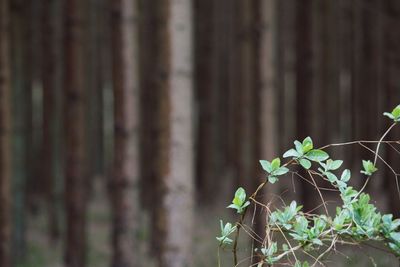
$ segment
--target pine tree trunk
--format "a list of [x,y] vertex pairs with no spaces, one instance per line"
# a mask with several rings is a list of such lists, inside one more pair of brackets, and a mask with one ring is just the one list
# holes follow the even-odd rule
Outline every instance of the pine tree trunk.
[[216,94],[219,89],[215,86],[216,82],[215,74],[216,58],[216,50],[220,51],[217,46],[217,42],[214,40],[217,33],[215,1],[203,0],[197,0],[195,3],[195,19],[197,22],[196,33],[195,54],[196,58],[195,75],[196,82],[195,83],[198,102],[198,117],[199,123],[197,137],[198,135],[197,150],[196,183],[198,190],[198,195],[199,199],[203,199],[207,196],[205,201],[210,202],[215,198],[218,187],[215,183],[217,179],[216,170],[216,127],[218,127],[216,120],[217,112]]
[[9,55],[10,55],[9,46],[10,37],[9,4],[7,0],[0,0],[0,265],[4,267],[11,267],[11,262],[10,255],[11,243],[10,200],[11,164],[11,109],[10,105],[11,99],[10,62]]
[[[311,15],[312,5],[312,0],[306,0],[302,1],[296,1],[296,131],[298,140],[302,140],[308,136],[311,129],[311,117],[309,104],[308,100],[312,91],[312,81],[313,77],[312,60],[313,56],[312,51],[312,19]],[[316,191],[309,183],[302,183],[302,193],[305,211],[314,208],[315,208]],[[308,179],[305,172],[300,171],[300,175]]]
[[[340,49],[339,60],[340,69],[339,78],[339,88],[340,110],[339,108],[340,123],[339,127],[342,140],[351,140],[352,136],[352,114],[351,105],[352,77],[352,30],[350,26],[353,23],[352,8],[351,2],[344,0],[339,0],[339,7],[340,12],[339,21],[339,51]],[[352,156],[353,149],[350,147],[339,148],[342,154],[338,158],[343,159],[347,166],[352,166],[353,157]]]
[[192,266],[191,249],[193,214],[194,205],[193,200],[193,129],[192,125],[193,113],[192,99],[193,95],[192,76],[192,32],[191,11],[192,5],[191,1],[170,0],[172,1],[161,1],[158,5],[160,17],[165,23],[158,35],[164,45],[160,48],[157,74],[160,81],[160,96],[158,119],[159,132],[157,170],[160,178],[158,182],[158,190],[155,195],[160,196],[157,217],[158,233],[162,233],[157,237],[160,244],[159,257],[159,266],[172,267]]
[[86,196],[87,192],[86,183],[87,174],[86,171],[87,165],[85,137],[85,102],[84,61],[84,45],[83,41],[84,27],[84,19],[82,11],[81,1],[75,0],[69,0],[64,2],[64,10],[65,14],[64,27],[65,62],[64,75],[64,106],[65,118],[64,122],[65,140],[65,187],[66,209],[66,229],[65,262],[67,267],[81,267],[85,266],[86,260],[86,219],[87,201]]
[[25,20],[25,15],[29,9],[29,5],[25,6],[22,1],[14,1],[12,6],[11,21],[11,41],[12,47],[11,51],[12,57],[11,61],[12,73],[12,104],[13,108],[12,112],[13,116],[12,153],[13,170],[12,181],[12,199],[13,235],[12,233],[13,245],[12,247],[14,263],[17,264],[22,262],[24,258],[26,250],[25,229],[26,229],[25,212],[25,186],[27,178],[30,174],[28,158],[25,156],[29,154],[28,147],[28,143],[30,132],[28,127],[31,116],[31,110],[29,110],[31,99],[29,77],[27,67],[29,60],[27,56],[29,49],[29,44],[25,43],[28,30],[28,24]]
[[[256,68],[256,91],[257,93],[253,99],[257,108],[253,115],[256,127],[254,131],[254,139],[256,139],[254,150],[255,154],[253,166],[254,174],[252,178],[256,183],[253,188],[265,180],[266,178],[259,165],[258,159],[265,159],[270,161],[277,156],[277,123],[276,119],[277,115],[276,110],[277,95],[276,58],[276,41],[277,19],[276,14],[277,8],[275,0],[261,0],[256,2],[253,7],[257,21],[256,26],[257,28],[255,62],[257,62]],[[260,192],[259,201],[263,203],[271,203],[279,193],[279,189],[276,185],[268,184],[266,188]],[[255,227],[255,231],[259,237],[265,238],[265,226],[267,222],[266,211],[259,206],[257,213],[257,218]],[[255,258],[252,263],[256,263],[260,260]]]
[[[400,2],[395,0],[387,0],[384,5],[384,9],[386,16],[384,28],[384,34],[385,46],[384,51],[385,67],[386,69],[384,74],[385,86],[388,96],[385,110],[389,111],[398,105],[400,94],[400,85],[397,78],[400,77],[400,32],[396,30],[397,20],[396,18],[400,15]],[[399,195],[396,179],[399,180],[399,177],[396,177],[390,171],[385,177],[386,190],[388,190],[390,209],[396,218],[400,216]],[[399,153],[388,147],[385,160],[391,163],[397,174],[399,171],[399,166],[394,163],[398,161],[398,154]],[[386,138],[389,140],[399,140],[399,136],[398,132],[394,131]]]
[[139,258],[135,256],[136,246],[135,234],[139,218],[138,202],[139,162],[139,101],[139,83],[137,44],[138,46],[137,33],[138,28],[136,15],[138,2],[129,0],[110,1],[112,12],[112,56],[114,103],[114,158],[113,177],[110,183],[111,200],[113,221],[112,238],[113,253],[111,267],[124,267],[139,266]]
[[57,213],[56,198],[55,176],[56,172],[54,167],[56,162],[54,152],[55,138],[56,132],[55,134],[56,113],[55,109],[56,99],[56,77],[56,52],[54,44],[55,44],[55,31],[54,18],[52,15],[53,1],[48,0],[43,4],[44,8],[42,16],[43,37],[42,44],[42,54],[47,56],[43,57],[42,68],[43,101],[42,118],[43,122],[42,139],[42,173],[45,184],[46,201],[48,213],[48,218],[49,234],[50,240],[54,242],[59,236],[59,226]]
[[156,97],[158,93],[158,88],[155,84],[153,70],[156,60],[157,52],[155,38],[158,29],[156,25],[156,13],[152,3],[146,0],[140,1],[141,24],[139,41],[140,39],[140,84],[140,96],[141,108],[140,117],[141,121],[140,152],[140,164],[141,168],[140,179],[140,194],[141,204],[145,209],[149,210],[150,216],[154,209],[152,194],[155,178],[155,169],[152,161],[155,149],[155,141],[157,138],[155,118],[156,118]]

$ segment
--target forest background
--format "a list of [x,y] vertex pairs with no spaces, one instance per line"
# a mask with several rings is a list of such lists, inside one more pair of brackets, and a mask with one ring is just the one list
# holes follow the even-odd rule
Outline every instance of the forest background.
[[[265,177],[258,163],[259,159],[273,159],[291,147],[294,140],[311,136],[317,146],[353,140],[376,140],[391,122],[381,116],[400,103],[400,0],[54,0],[0,0],[0,267],[63,266],[71,267],[96,266],[128,267],[135,266],[216,266],[218,220],[230,218],[234,214],[226,209],[238,185],[251,192]],[[396,187],[396,178],[381,162],[377,167],[381,171],[366,188],[382,211],[400,215],[400,203]],[[310,184],[289,178],[263,194],[268,198],[295,199],[309,211],[320,205],[316,192]],[[352,169],[354,187],[363,183],[358,175],[362,159],[371,158],[371,152],[359,146],[345,146],[329,152],[335,158],[344,159],[346,167]],[[381,152],[391,163],[397,174],[400,170],[398,145],[382,145]],[[387,139],[399,140],[400,132],[396,128]]]

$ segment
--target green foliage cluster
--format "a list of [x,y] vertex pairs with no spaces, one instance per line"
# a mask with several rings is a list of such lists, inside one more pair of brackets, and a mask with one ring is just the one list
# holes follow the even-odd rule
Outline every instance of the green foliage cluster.
[[[295,255],[296,251],[301,250],[307,252],[320,250],[324,246],[329,248],[321,254],[320,258],[335,246],[337,242],[356,244],[372,240],[384,243],[395,255],[400,256],[400,219],[393,219],[393,214],[381,214],[374,205],[370,203],[370,196],[361,190],[357,190],[348,184],[351,178],[351,173],[349,169],[340,170],[344,161],[331,159],[328,153],[321,149],[314,149],[312,138],[308,137],[301,142],[296,140],[294,143],[295,147],[283,153],[283,158],[289,158],[289,161],[282,165],[280,158],[275,158],[270,162],[266,160],[260,160],[260,164],[267,174],[265,184],[268,182],[272,184],[278,181],[278,177],[282,176],[290,172],[289,167],[301,166],[312,175],[317,176],[329,182],[339,193],[342,203],[336,209],[336,214],[332,217],[327,214],[309,214],[302,211],[302,206],[293,201],[287,206],[282,209],[277,209],[270,213],[266,227],[271,232],[277,232],[283,234],[286,241],[280,245],[270,237],[256,252],[261,259],[257,266],[270,265],[284,261],[291,262],[290,257],[295,257],[294,266],[302,267],[309,266],[308,262],[299,262]],[[232,204],[228,206],[244,217],[247,209],[252,202],[252,198],[247,199],[246,193],[243,188],[239,188],[235,194]],[[228,238],[231,234],[240,229],[241,221],[234,225],[228,223],[224,225],[221,220],[221,236],[217,238],[221,246],[229,245],[238,241]],[[377,170],[375,163],[369,160],[362,160],[362,168],[361,173],[368,177],[374,174]],[[396,123],[400,121],[400,104],[390,113],[383,113]],[[313,163],[318,165],[315,171],[312,168]],[[378,154],[379,142],[375,153]]]

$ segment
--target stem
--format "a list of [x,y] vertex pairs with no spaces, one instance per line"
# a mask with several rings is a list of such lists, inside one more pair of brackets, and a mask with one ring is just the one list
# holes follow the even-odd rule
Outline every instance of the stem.
[[[390,126],[382,136],[378,142],[377,147],[375,152],[374,163],[373,163],[375,167],[378,157],[378,156],[380,145],[381,144],[383,140],[391,130],[397,123],[395,122]],[[369,182],[372,175],[369,175],[367,179],[363,186],[356,197],[358,197],[361,193],[366,187],[368,183]]]
[[220,247],[218,247],[217,258],[218,267],[221,267],[220,256]]
[[241,226],[244,219],[247,208],[246,209],[242,214],[240,219],[236,226],[236,233],[232,250],[234,258],[234,266],[237,266],[238,262],[237,255],[237,248],[238,242],[240,231]]
[[377,145],[377,149],[376,149],[374,161],[374,165],[376,165],[376,163],[378,156],[379,149],[381,144],[383,140],[386,136],[396,124],[396,122],[392,124],[382,136]]

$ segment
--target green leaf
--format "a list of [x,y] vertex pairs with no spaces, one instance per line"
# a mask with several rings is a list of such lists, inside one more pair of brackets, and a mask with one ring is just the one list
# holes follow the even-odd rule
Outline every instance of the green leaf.
[[399,122],[400,120],[400,105],[397,106],[393,109],[391,113],[385,112],[384,111],[383,115],[388,117],[396,122]]
[[246,203],[246,194],[245,190],[241,187],[240,187],[236,190],[234,199],[232,200],[232,204],[231,204],[226,208],[229,208],[236,209],[237,213],[243,213],[244,209],[250,204],[248,201]]
[[291,149],[287,151],[283,154],[283,156],[284,158],[293,157],[297,158],[302,156],[302,155],[298,153],[295,149]]
[[292,201],[289,207],[290,213],[291,213],[291,217],[292,217],[296,214],[297,210],[297,205],[296,201]]
[[393,115],[395,119],[396,119],[400,118],[400,105],[399,105],[397,106],[393,109],[393,110],[391,114]]
[[322,241],[320,239],[316,238],[317,239],[313,239],[312,242],[314,244],[321,246],[323,245]]
[[272,171],[272,167],[270,162],[266,160],[259,160],[260,163],[262,167],[266,172],[271,173]]
[[246,199],[246,194],[245,190],[241,187],[240,187],[236,190],[235,195],[235,199],[239,199],[240,206],[242,204],[243,204]]
[[268,175],[268,182],[272,184],[276,183],[278,180],[279,179],[275,176],[270,175],[269,177]]
[[237,209],[235,210],[241,209],[239,208],[241,207],[236,204],[231,204],[228,206],[226,207],[228,208]]
[[303,153],[307,153],[308,152],[312,149],[313,149],[313,142],[311,138],[312,137],[307,137],[303,140],[302,145],[303,149]]
[[340,180],[346,183],[347,182],[348,182],[351,176],[351,174],[350,170],[346,169],[342,172],[342,174]]
[[231,223],[227,223],[224,225],[222,220],[220,220],[221,236],[215,238],[220,242],[220,246],[225,245],[231,244],[234,241],[231,239],[227,237],[234,232],[236,228],[236,226],[232,226],[232,224]]
[[391,229],[392,231],[397,229],[398,227],[399,229],[400,223],[400,219],[396,219],[392,222]]
[[336,174],[335,176],[334,174],[330,172],[326,172],[325,174],[327,177],[329,181],[330,182],[332,183],[337,182],[338,178],[337,180]]
[[273,159],[271,163],[271,167],[272,171],[273,171],[277,170],[280,166],[281,163],[280,158],[277,158]]
[[310,160],[318,162],[323,161],[329,158],[329,156],[325,151],[317,149],[316,149],[309,151],[306,155],[305,154],[306,158],[310,159]]
[[340,168],[343,163],[343,161],[341,160],[330,160],[330,158],[327,162],[327,168],[330,170],[336,170]]
[[400,232],[393,232],[389,234],[390,238],[398,244],[400,244]]
[[339,180],[337,182],[338,187],[342,189],[346,188],[347,186],[348,185],[344,182]]
[[281,167],[271,173],[274,175],[279,176],[280,176],[285,174],[289,172],[289,169],[285,167]]
[[395,118],[391,113],[385,112],[384,111],[383,115],[388,117],[393,120],[395,120]]
[[311,162],[309,160],[302,158],[300,158],[299,161],[300,164],[303,168],[308,169],[311,167]]
[[369,176],[371,175],[378,170],[370,160],[367,161],[363,160],[362,159],[362,163],[364,170],[360,172],[362,173]]
[[294,143],[296,150],[298,153],[298,154],[303,155],[304,151],[303,150],[303,146],[300,142],[296,140],[295,142],[294,140]]

